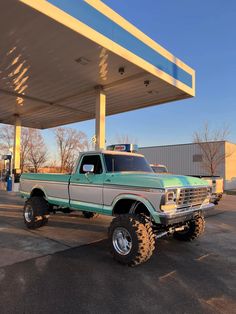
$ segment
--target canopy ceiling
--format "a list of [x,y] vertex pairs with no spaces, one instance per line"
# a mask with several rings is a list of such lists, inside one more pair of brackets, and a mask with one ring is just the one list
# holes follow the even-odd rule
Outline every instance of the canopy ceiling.
[[100,1],[86,0],[72,0],[68,1],[58,0],[20,0],[0,0],[0,40],[1,44],[0,53],[0,123],[13,124],[16,116],[20,116],[23,126],[43,129],[95,118],[95,98],[98,88],[103,88],[107,96],[107,105],[106,114],[110,115],[195,96],[195,75],[193,70],[134,27]]

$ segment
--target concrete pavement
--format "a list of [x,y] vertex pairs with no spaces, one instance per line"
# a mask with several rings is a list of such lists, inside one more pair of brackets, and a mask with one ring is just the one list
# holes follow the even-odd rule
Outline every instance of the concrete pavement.
[[99,217],[99,219],[90,220],[86,219],[79,213],[74,213],[65,215],[60,213],[50,216],[49,224],[40,229],[34,230],[30,230],[26,228],[23,221],[22,210],[24,201],[13,192],[0,191],[0,246],[1,250],[0,259],[0,267],[12,264],[29,259],[53,253],[86,244],[95,242],[106,238],[107,234],[107,228],[110,222],[111,218],[107,217]]
[[[107,240],[80,246],[81,242],[76,243],[76,236],[85,234],[83,243],[93,241],[106,236],[106,229],[109,222],[100,217],[92,221],[88,221],[80,217],[64,217],[60,215],[52,216],[48,226],[36,231],[30,232],[24,229],[20,211],[21,204],[19,199],[13,205],[20,207],[4,209],[0,211],[0,220],[4,231],[0,229],[0,242],[1,250],[11,248],[4,266],[0,267],[0,312],[3,314],[74,313],[213,313],[236,314],[236,231],[235,227],[236,219],[236,196],[225,196],[213,215],[207,218],[207,225],[205,234],[194,242],[190,243],[179,242],[169,238],[158,239],[156,251],[150,261],[136,268],[125,267],[113,261],[109,253]],[[24,255],[24,260],[17,256],[10,258],[16,250],[20,255],[28,253],[36,255],[28,256]],[[48,228],[52,228],[53,238]],[[3,208],[2,198],[0,203]]]

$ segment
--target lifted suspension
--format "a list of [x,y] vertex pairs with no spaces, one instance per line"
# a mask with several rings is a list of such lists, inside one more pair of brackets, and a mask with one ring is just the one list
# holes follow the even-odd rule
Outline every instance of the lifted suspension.
[[187,227],[186,223],[185,225],[174,227],[169,227],[166,231],[162,231],[162,232],[156,234],[155,237],[157,239],[167,235],[170,235],[177,231],[182,231]]

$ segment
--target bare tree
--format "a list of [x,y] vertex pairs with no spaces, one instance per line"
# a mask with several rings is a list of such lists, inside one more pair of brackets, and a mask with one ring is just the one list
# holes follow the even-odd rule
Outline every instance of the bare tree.
[[133,144],[137,144],[137,139],[133,137],[128,134],[122,134],[120,135],[116,135],[115,141],[119,144],[128,144],[132,143]]
[[[26,128],[22,128],[21,135],[21,143],[20,158],[21,162],[20,164],[21,172],[23,172],[25,167],[28,162],[32,163],[34,167],[36,162],[40,160],[39,155],[42,154],[43,156],[46,148],[39,130],[32,129]],[[0,148],[3,153],[7,153],[12,150],[14,142],[14,127],[9,125],[5,125],[0,128]],[[34,157],[34,162],[32,156],[33,151],[37,153],[37,157]],[[38,146],[36,150],[37,144]],[[31,155],[30,153],[31,150]]]
[[78,131],[74,129],[62,127],[57,127],[54,131],[60,158],[60,172],[65,172],[63,171],[71,172],[73,169],[78,156],[79,152],[84,150],[88,144],[88,140],[86,134],[80,131]]
[[207,123],[204,126],[203,130],[199,132],[195,132],[193,136],[194,143],[197,143],[201,150],[202,154],[202,164],[203,168],[207,171],[209,175],[213,176],[216,175],[217,171],[224,160],[232,155],[232,152],[226,153],[222,145],[222,141],[226,141],[229,134],[229,127],[223,127],[219,129],[214,130],[210,130],[210,129]]
[[8,125],[2,125],[0,129],[0,148],[3,153],[8,153],[12,147],[13,146],[14,134],[14,128],[12,126]]
[[28,136],[29,140],[28,145],[28,152],[27,159],[34,169],[34,172],[37,173],[39,168],[46,162],[47,158],[47,148],[45,144],[44,140],[39,130],[35,129],[28,129]]

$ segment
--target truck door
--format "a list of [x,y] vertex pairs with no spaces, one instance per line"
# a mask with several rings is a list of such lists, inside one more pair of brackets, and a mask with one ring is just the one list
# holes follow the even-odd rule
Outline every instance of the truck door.
[[[100,155],[96,154],[92,155],[84,155],[81,160],[75,173],[71,177],[69,189],[70,193],[70,207],[82,210],[101,212],[103,208],[103,193],[104,171]],[[84,165],[93,165],[93,172],[89,173],[84,171]]]

